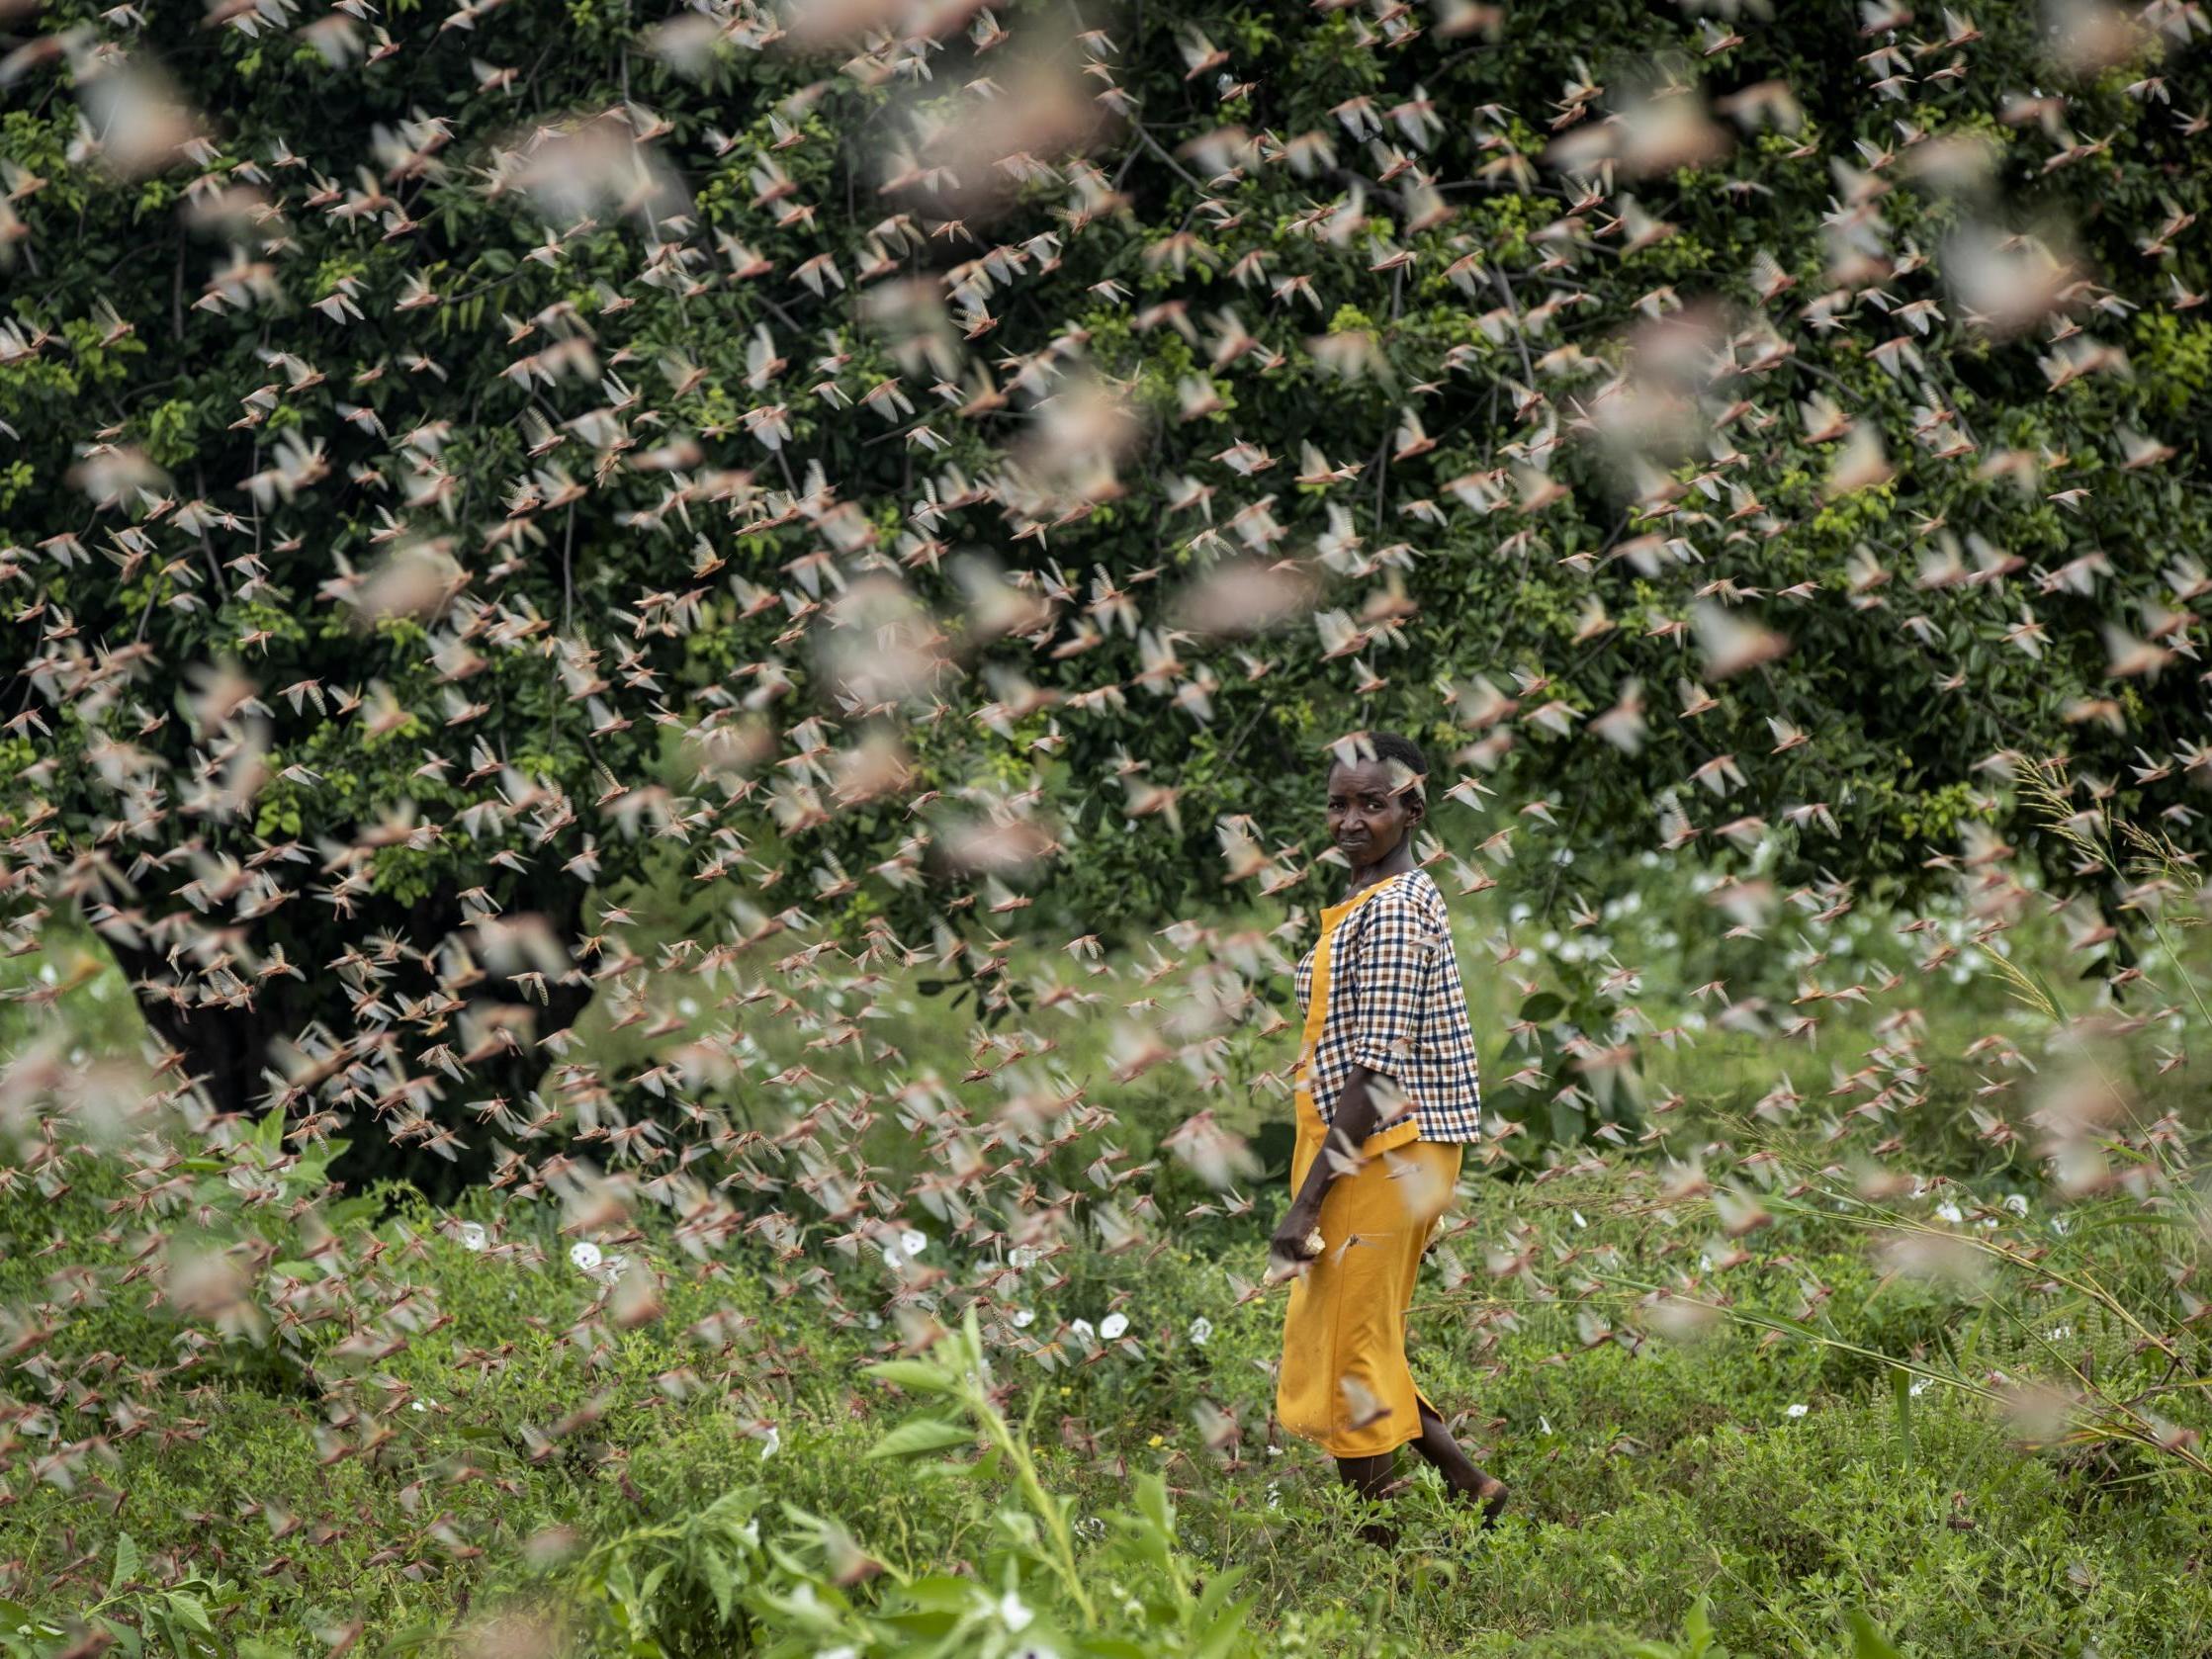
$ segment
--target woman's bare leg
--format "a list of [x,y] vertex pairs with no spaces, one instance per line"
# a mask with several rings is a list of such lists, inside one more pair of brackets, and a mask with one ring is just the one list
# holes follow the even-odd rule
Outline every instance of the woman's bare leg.
[[[1340,1457],[1336,1460],[1340,1479],[1363,1499],[1374,1501],[1384,1498],[1391,1490],[1395,1456],[1393,1451],[1367,1456]],[[1361,1533],[1370,1542],[1388,1547],[1396,1541],[1395,1529],[1384,1522],[1374,1521],[1362,1525]]]
[[1493,1519],[1502,1509],[1510,1493],[1504,1484],[1478,1467],[1456,1441],[1443,1420],[1424,1401],[1419,1403],[1422,1434],[1413,1443],[1415,1450],[1439,1470],[1458,1502],[1481,1506],[1485,1521]]

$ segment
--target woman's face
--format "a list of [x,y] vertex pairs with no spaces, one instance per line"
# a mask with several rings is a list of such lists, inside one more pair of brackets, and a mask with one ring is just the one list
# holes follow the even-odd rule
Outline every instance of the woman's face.
[[1333,767],[1328,778],[1327,823],[1332,841],[1354,867],[1372,866],[1393,852],[1423,816],[1423,804],[1411,790],[1393,795],[1389,761],[1377,759]]

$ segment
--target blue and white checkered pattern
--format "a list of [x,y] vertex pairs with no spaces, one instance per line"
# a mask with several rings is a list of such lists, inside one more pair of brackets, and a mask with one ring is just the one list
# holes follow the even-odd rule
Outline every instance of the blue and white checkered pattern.
[[[1398,1111],[1383,1099],[1376,1132],[1396,1127],[1412,1114],[1419,1122],[1419,1139],[1438,1142],[1472,1142],[1481,1138],[1477,1056],[1443,895],[1430,875],[1419,869],[1393,878],[1342,921],[1332,944],[1329,1006],[1314,1054],[1301,1078],[1323,1121],[1328,1123],[1354,1065],[1391,1079],[1402,1097]],[[1301,1011],[1309,1007],[1314,950],[1310,948],[1296,965],[1295,986]]]

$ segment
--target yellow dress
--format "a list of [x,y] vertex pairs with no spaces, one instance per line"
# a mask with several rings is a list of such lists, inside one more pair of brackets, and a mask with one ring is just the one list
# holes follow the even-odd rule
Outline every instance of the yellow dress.
[[[1419,1123],[1412,1118],[1368,1138],[1363,1169],[1332,1181],[1324,1196],[1319,1225],[1327,1246],[1291,1288],[1278,1379],[1277,1416],[1285,1432],[1318,1444],[1338,1458],[1385,1453],[1420,1437],[1419,1405],[1433,1406],[1412,1379],[1404,1352],[1405,1321],[1421,1258],[1439,1216],[1450,1203],[1460,1168],[1460,1145],[1418,1140]],[[1377,882],[1342,904],[1323,909],[1293,1092],[1297,1126],[1289,1179],[1295,1195],[1329,1133],[1302,1079],[1328,1016],[1332,944],[1343,920],[1386,884]]]

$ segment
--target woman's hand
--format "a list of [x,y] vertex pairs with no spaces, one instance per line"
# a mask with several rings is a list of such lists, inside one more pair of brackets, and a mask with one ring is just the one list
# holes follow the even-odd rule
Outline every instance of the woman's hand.
[[1302,1197],[1288,1205],[1270,1242],[1270,1277],[1279,1279],[1291,1276],[1322,1253],[1323,1243],[1319,1236],[1317,1206],[1307,1204]]

